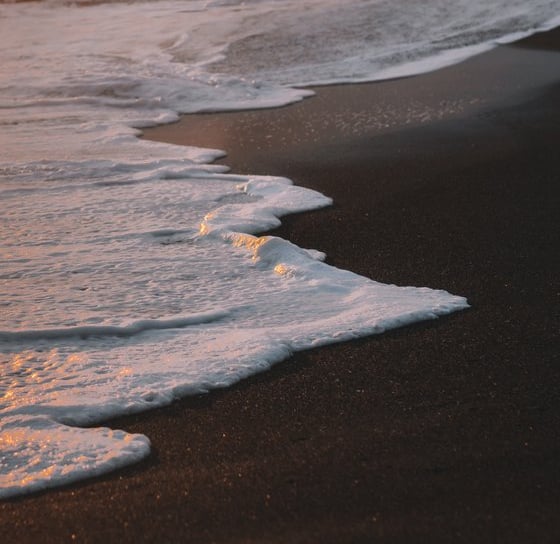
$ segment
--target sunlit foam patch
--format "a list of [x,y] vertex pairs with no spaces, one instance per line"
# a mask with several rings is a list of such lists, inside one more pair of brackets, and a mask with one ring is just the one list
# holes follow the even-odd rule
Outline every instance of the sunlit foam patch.
[[150,453],[150,442],[146,436],[107,428],[81,428],[68,426],[43,417],[12,416],[3,419],[0,429],[0,499],[71,483],[86,478],[100,475],[145,458]]

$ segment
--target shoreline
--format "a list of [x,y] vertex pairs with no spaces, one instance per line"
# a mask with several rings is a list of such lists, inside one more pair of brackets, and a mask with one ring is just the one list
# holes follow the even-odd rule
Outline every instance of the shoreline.
[[[538,33],[511,44],[497,46],[491,50],[443,68],[417,75],[369,82],[345,83],[300,87],[312,91],[316,94],[287,105],[271,108],[196,113],[182,115],[178,121],[143,129],[140,138],[159,142],[222,150],[227,154],[213,162],[230,167],[231,173],[251,175],[274,175],[289,177],[273,164],[274,172],[267,171],[253,161],[262,153],[298,152],[297,145],[325,145],[341,139],[371,137],[442,121],[455,119],[522,103],[536,95],[545,87],[558,81],[558,77],[550,69],[557,57],[560,39],[560,27],[550,31]],[[524,70],[526,77],[521,79],[513,67]],[[355,108],[345,96],[352,92],[351,99],[359,104]],[[242,159],[251,155],[251,166]],[[266,167],[273,161],[267,156]],[[300,110],[305,122],[300,124]],[[329,115],[324,111],[328,105]],[[259,153],[252,151],[256,147]]]
[[[560,537],[560,452],[558,382],[558,218],[560,158],[554,147],[560,119],[560,77],[551,77],[560,57],[548,50],[504,46],[463,63],[414,78],[319,89],[318,96],[282,109],[191,116],[183,122],[145,131],[161,141],[186,142],[195,136],[197,145],[227,149],[229,155],[220,161],[236,172],[281,175],[335,198],[332,208],[285,217],[274,233],[299,245],[327,252],[328,262],[382,282],[440,288],[467,297],[474,308],[434,322],[421,323],[381,335],[295,354],[292,358],[229,389],[178,401],[171,406],[109,422],[111,427],[147,434],[153,445],[153,456],[139,465],[72,486],[0,503],[0,530],[14,542],[77,540],[82,541],[253,542],[357,542],[382,541],[551,542]],[[560,33],[557,29],[539,37],[558,47]]]

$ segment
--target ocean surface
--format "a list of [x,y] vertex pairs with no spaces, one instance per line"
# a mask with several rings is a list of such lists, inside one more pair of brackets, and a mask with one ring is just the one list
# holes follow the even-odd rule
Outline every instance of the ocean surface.
[[167,404],[180,397],[229,386],[286,358],[295,351],[367,335],[467,308],[467,300],[435,288],[389,286],[325,264],[322,252],[258,234],[278,225],[280,216],[331,205],[331,199],[281,178],[237,175],[211,162],[223,151],[161,144],[138,139],[141,128],[174,121],[181,113],[281,106],[310,96],[305,85],[377,80],[436,69],[515,39],[560,24],[560,0],[298,0],[206,1],[192,0],[81,5],[57,1],[0,5],[0,499],[92,477],[142,459],[151,451],[148,437],[97,426],[109,418]]

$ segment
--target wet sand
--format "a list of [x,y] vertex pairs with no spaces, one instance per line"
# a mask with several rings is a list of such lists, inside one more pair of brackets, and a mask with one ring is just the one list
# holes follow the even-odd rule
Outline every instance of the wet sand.
[[326,251],[330,263],[383,282],[441,288],[470,299],[470,310],[375,337],[300,353],[269,371],[226,390],[183,400],[163,409],[109,423],[151,437],[154,453],[147,461],[123,471],[73,486],[0,504],[1,542],[186,542],[331,543],[386,542],[557,542],[560,538],[560,350],[559,333],[560,89],[560,33],[556,31],[529,40],[532,47],[504,47],[436,73],[382,83],[321,88],[315,98],[278,110],[187,117],[180,123],[145,132],[149,138],[226,149],[233,172],[283,175],[334,198],[334,206],[320,211],[287,217],[275,233],[299,245]]

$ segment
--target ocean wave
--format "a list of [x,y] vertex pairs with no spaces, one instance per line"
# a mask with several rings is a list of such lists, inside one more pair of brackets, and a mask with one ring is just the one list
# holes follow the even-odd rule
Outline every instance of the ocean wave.
[[75,338],[83,339],[93,337],[110,337],[129,338],[145,332],[161,330],[178,329],[190,326],[211,323],[227,318],[231,313],[227,311],[211,312],[191,315],[184,317],[176,317],[169,319],[147,319],[139,320],[123,326],[107,325],[88,325],[60,328],[10,331],[0,330],[0,342],[20,342],[24,340],[32,341],[37,340],[53,340]]

